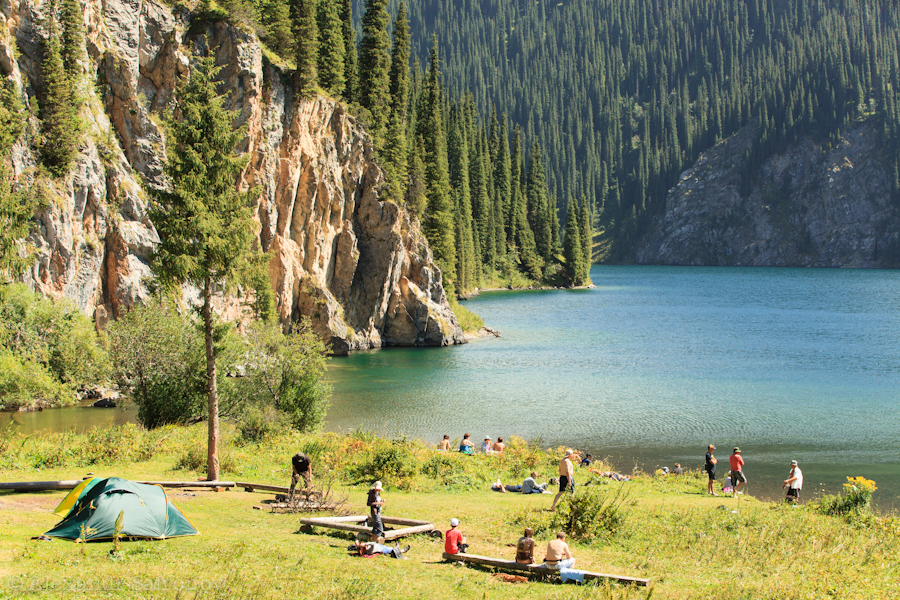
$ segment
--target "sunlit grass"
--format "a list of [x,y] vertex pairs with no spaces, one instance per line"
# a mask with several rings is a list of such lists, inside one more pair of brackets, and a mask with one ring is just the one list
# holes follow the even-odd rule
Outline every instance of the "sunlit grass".
[[[568,586],[547,582],[503,583],[490,570],[441,563],[441,541],[415,535],[408,560],[349,558],[346,534],[298,533],[300,517],[252,509],[271,495],[232,490],[226,492],[169,490],[168,495],[203,535],[158,542],[125,542],[121,554],[110,556],[111,542],[82,546],[62,541],[42,542],[29,539],[51,528],[59,520],[51,512],[65,492],[26,494],[0,493],[0,596],[57,598],[82,588],[88,596],[134,598],[363,598],[646,598],[648,591],[620,587]],[[571,544],[580,568],[650,578],[653,598],[889,598],[900,596],[900,521],[892,516],[855,524],[805,508],[758,501],[750,497],[708,497],[701,474],[661,477],[640,474],[624,484],[576,470],[577,492],[627,490],[621,526],[611,535]],[[534,469],[546,480],[555,473],[559,448],[551,451],[514,438],[506,456],[463,456],[458,453],[440,453],[420,441],[380,439],[369,433],[286,435],[258,444],[242,444],[230,427],[225,426],[222,478],[288,485],[289,457],[300,449],[314,456],[314,477],[333,477],[357,514],[365,511],[364,499],[375,464],[381,465],[386,489],[385,514],[432,521],[443,531],[451,517],[458,517],[475,553],[512,559],[523,515],[532,514],[535,522],[546,517],[552,496],[491,493],[490,482],[516,483]],[[175,468],[205,436],[204,424],[191,427],[170,427],[148,433],[130,425],[84,436],[72,433],[6,438],[0,448],[0,479],[7,481],[75,479],[91,473],[136,479],[192,480],[203,472]],[[548,539],[538,539],[541,553]]]

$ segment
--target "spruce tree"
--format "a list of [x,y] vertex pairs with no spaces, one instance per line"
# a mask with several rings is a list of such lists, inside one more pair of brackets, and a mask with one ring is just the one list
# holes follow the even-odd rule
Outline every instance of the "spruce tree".
[[463,122],[460,107],[457,105],[452,109],[448,137],[448,157],[451,185],[454,207],[457,283],[456,288],[459,293],[469,292],[479,285],[477,274],[481,271],[476,265],[478,260],[475,251],[472,227],[472,218],[470,189],[467,132]]
[[328,93],[335,96],[341,95],[345,88],[345,48],[342,27],[337,0],[318,0],[317,13],[318,39],[318,60],[317,67],[318,81],[321,87]]
[[353,25],[352,0],[341,0],[341,10],[340,14],[345,51],[344,62],[344,72],[345,88],[343,92],[344,99],[349,103],[358,102],[358,87],[359,83],[358,66],[358,51],[356,41],[356,32]]
[[574,199],[570,198],[567,209],[563,248],[563,254],[565,261],[565,274],[570,283],[574,286],[579,286],[583,284],[585,268],[584,263],[584,254],[582,249],[578,207]]
[[25,110],[12,80],[8,79],[2,91],[2,101],[0,101],[0,285],[10,282],[28,267],[30,256],[22,254],[22,240],[28,235],[32,219],[37,206],[37,196],[16,181],[8,164],[13,145],[25,130]]
[[587,198],[583,197],[581,203],[579,217],[579,221],[582,251],[584,256],[583,266],[584,264],[583,283],[590,283],[590,269],[593,262],[593,248],[592,221],[593,219]]
[[62,44],[61,51],[64,67],[72,85],[74,92],[82,73],[81,62],[85,59],[86,53],[84,30],[84,12],[78,0],[62,0],[60,15],[62,26]]
[[257,191],[239,192],[235,184],[249,157],[235,155],[235,148],[246,133],[232,126],[236,113],[225,110],[222,97],[216,93],[216,76],[220,69],[215,66],[215,57],[210,54],[198,60],[187,81],[176,88],[174,117],[166,122],[168,137],[166,173],[172,186],[168,189],[153,191],[149,215],[161,240],[155,249],[151,267],[164,286],[177,286],[187,282],[200,289],[201,295],[207,369],[208,415],[208,453],[207,480],[217,480],[219,475],[218,445],[219,433],[216,349],[214,338],[215,321],[212,302],[219,289],[231,290],[242,274],[253,272],[255,228],[250,205]]
[[390,80],[390,90],[391,96],[390,117],[383,152],[391,195],[398,202],[404,198],[408,177],[407,111],[409,92],[409,57],[410,51],[408,22],[406,18],[405,5],[401,2],[394,24],[394,44],[391,57]]
[[424,231],[434,253],[435,259],[448,281],[455,282],[455,232],[449,181],[446,138],[444,132],[444,96],[440,72],[440,64],[437,46],[437,39],[435,36],[431,49],[429,70],[422,93],[421,106],[418,116],[418,132],[423,144],[423,152],[427,206],[424,217]]
[[290,0],[292,28],[295,44],[296,73],[298,89],[301,96],[306,97],[313,95],[318,84],[317,66],[318,62],[318,51],[317,0]]
[[366,0],[366,9],[362,22],[363,31],[359,54],[359,103],[370,112],[372,121],[372,132],[376,139],[382,139],[389,119],[391,102],[390,93],[390,43],[388,33],[389,16],[387,10],[387,0]]
[[43,101],[41,105],[42,133],[41,153],[43,161],[56,176],[63,176],[69,171],[77,156],[77,147],[81,132],[81,126],[73,100],[74,92],[62,58],[56,2],[52,0],[50,5],[49,16],[49,36],[45,43],[45,57],[42,67],[44,87]]
[[282,58],[289,59],[295,56],[290,10],[286,0],[265,0],[262,4],[259,12],[261,22],[266,27],[265,43]]

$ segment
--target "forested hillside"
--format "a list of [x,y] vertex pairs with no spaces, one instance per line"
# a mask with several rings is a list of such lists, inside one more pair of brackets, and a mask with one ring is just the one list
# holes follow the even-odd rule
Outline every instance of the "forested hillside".
[[437,36],[447,88],[454,93],[470,89],[479,115],[489,116],[493,107],[521,126],[523,147],[540,142],[546,180],[562,216],[570,198],[586,198],[595,209],[596,223],[606,228],[612,260],[626,252],[664,206],[666,192],[702,152],[758,118],[762,123],[743,177],[748,190],[763,160],[798,136],[807,135],[827,144],[836,141],[840,129],[854,119],[875,119],[885,153],[893,159],[893,194],[897,203],[900,69],[900,9],[896,2],[870,0],[655,0],[651,2],[624,2],[613,0],[425,0],[411,3],[409,13],[414,55],[425,57],[433,33]]
[[[418,215],[449,290],[462,294],[480,287],[542,284],[579,286],[588,282],[591,250],[591,201],[567,197],[564,228],[559,223],[558,201],[549,191],[540,142],[533,138],[526,147],[517,122],[508,120],[504,110],[478,111],[474,97],[461,85],[450,91],[445,83],[439,42],[421,22],[410,28],[406,4],[399,2],[392,18],[388,11],[388,0],[370,0],[352,7],[349,0],[233,0],[224,3],[226,17],[253,26],[272,51],[292,66],[303,93],[324,92],[347,101],[372,134],[379,159],[387,174],[387,195]],[[410,64],[414,37],[418,48],[428,40],[428,54]]]

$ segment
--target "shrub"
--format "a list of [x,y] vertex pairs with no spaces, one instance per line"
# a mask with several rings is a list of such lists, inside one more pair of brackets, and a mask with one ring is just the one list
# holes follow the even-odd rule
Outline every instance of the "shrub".
[[614,491],[606,487],[580,488],[575,496],[564,496],[557,505],[556,511],[549,513],[542,510],[529,509],[514,517],[513,521],[516,525],[533,528],[536,536],[552,537],[557,531],[563,531],[574,540],[588,542],[600,539],[607,539],[614,534],[624,525],[627,515],[626,506],[632,506],[624,487],[620,485]]
[[238,421],[237,426],[240,433],[239,440],[244,443],[260,443],[281,433],[290,425],[280,414],[271,407],[248,406],[243,412]]
[[294,332],[288,335],[282,333],[279,325],[256,322],[248,329],[244,358],[246,376],[235,383],[236,393],[247,401],[258,406],[270,405],[285,415],[292,426],[300,432],[312,432],[320,428],[329,404],[330,388],[324,379],[326,364],[325,347],[317,335],[304,325],[297,325]]
[[369,459],[363,461],[351,469],[351,475],[359,480],[369,481],[382,480],[386,485],[391,484],[408,490],[412,483],[412,479],[418,471],[418,462],[409,448],[404,444],[395,442],[388,446],[376,449]]
[[172,303],[161,300],[153,300],[134,309],[117,322],[110,325],[109,333],[114,361],[117,367],[116,378],[122,390],[131,395],[138,406],[138,420],[148,429],[171,423],[185,423],[204,414],[207,405],[206,366],[203,336],[189,317],[177,313]]
[[842,516],[851,521],[872,514],[872,494],[877,489],[875,481],[861,477],[847,477],[848,482],[843,485],[843,495],[825,495],[818,501],[811,504],[812,509],[824,515]]
[[68,300],[54,300],[42,297],[21,284],[0,285],[0,356],[5,368],[0,369],[0,393],[4,398],[4,402],[18,405],[27,404],[36,399],[63,401],[75,401],[74,388],[83,385],[93,385],[105,382],[109,376],[110,366],[104,341],[96,332],[90,319]]

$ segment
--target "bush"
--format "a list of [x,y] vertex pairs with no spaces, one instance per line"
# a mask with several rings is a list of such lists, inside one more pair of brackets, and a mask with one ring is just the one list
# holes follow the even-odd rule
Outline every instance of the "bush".
[[872,514],[872,494],[877,489],[875,481],[861,477],[847,477],[848,482],[843,485],[843,495],[825,495],[818,501],[810,504],[815,511],[825,515],[842,516],[852,521]]
[[282,333],[279,325],[256,322],[248,330],[244,356],[246,376],[235,383],[236,394],[250,403],[259,406],[271,406],[283,413],[294,428],[301,432],[312,432],[321,428],[329,403],[330,387],[324,380],[326,365],[326,348],[317,335],[304,325],[297,325],[294,332],[288,335]]
[[617,532],[625,523],[627,515],[626,506],[632,506],[634,502],[629,502],[624,486],[620,484],[614,492],[607,487],[579,488],[575,496],[564,496],[557,505],[556,511],[549,513],[542,510],[529,509],[516,516],[513,521],[517,526],[534,528],[535,536],[551,537],[561,530],[574,540],[586,542],[607,539]]
[[351,471],[351,475],[359,480],[368,481],[382,480],[385,485],[393,484],[403,489],[411,487],[412,481],[418,470],[418,463],[411,450],[403,443],[394,442],[389,446],[376,449],[369,459],[357,464]]
[[123,392],[131,395],[138,406],[138,419],[146,428],[154,428],[168,423],[182,424],[205,414],[207,402],[206,367],[204,340],[199,330],[187,316],[178,314],[173,304],[162,300],[153,300],[134,309],[117,322],[110,325],[109,332],[114,360],[117,367],[116,377]]
[[0,356],[5,368],[0,369],[0,394],[10,406],[28,404],[35,400],[74,401],[76,387],[103,383],[109,378],[110,366],[104,340],[96,332],[90,319],[68,300],[54,300],[42,297],[21,284],[0,285]]
[[244,443],[261,443],[284,432],[290,425],[283,416],[271,407],[248,406],[243,412],[238,421],[237,426],[240,433],[239,440]]

